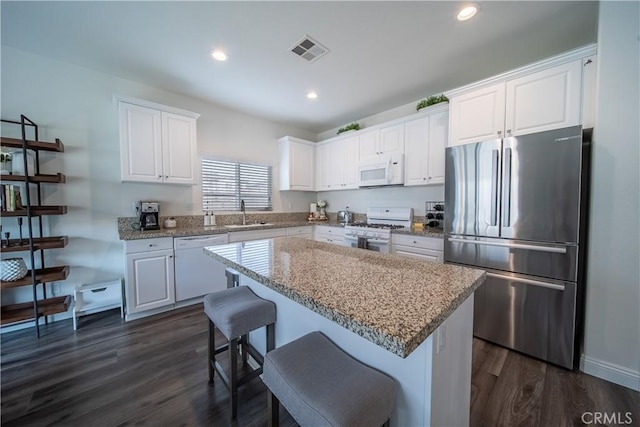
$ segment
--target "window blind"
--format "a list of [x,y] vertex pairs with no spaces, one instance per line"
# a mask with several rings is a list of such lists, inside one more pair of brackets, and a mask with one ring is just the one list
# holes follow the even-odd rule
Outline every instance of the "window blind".
[[244,200],[246,209],[255,211],[264,210],[272,210],[272,166],[248,164],[207,159],[202,159],[202,190],[203,210],[232,211],[240,210],[240,201]]

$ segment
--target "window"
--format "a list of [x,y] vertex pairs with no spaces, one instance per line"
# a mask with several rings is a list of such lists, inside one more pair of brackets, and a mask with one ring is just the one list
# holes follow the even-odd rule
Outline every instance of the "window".
[[272,210],[272,167],[268,166],[222,161],[207,159],[202,159],[202,192],[203,210],[230,211],[240,210],[240,204],[243,199],[247,210],[259,211]]

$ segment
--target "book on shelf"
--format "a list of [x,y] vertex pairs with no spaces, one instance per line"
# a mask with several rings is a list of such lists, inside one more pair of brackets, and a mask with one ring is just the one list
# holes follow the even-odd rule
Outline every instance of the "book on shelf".
[[20,186],[7,184],[2,184],[0,199],[1,203],[1,210],[9,212],[24,210],[25,208],[22,203],[21,193]]

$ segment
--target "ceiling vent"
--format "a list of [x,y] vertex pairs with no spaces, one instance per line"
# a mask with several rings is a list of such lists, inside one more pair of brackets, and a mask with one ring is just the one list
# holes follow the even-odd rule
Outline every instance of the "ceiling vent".
[[301,57],[310,62],[313,62],[323,56],[330,51],[327,48],[306,34],[302,39],[297,42],[290,50],[295,54]]

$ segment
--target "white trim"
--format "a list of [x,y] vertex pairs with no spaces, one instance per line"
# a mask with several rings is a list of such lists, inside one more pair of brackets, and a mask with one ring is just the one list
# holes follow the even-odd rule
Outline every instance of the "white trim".
[[537,72],[596,54],[597,48],[597,44],[592,44],[555,56],[551,57],[541,61],[508,71],[486,79],[444,92],[445,96],[449,98],[455,97],[463,94],[472,91],[495,84],[503,82]]
[[174,107],[164,105],[153,102],[131,97],[114,94],[114,103],[122,102],[126,103],[154,109],[162,111],[196,119],[200,118],[200,114],[186,110],[181,109]]
[[605,380],[631,389],[636,391],[640,391],[640,372],[607,362],[582,355],[580,362],[580,370],[585,373]]

